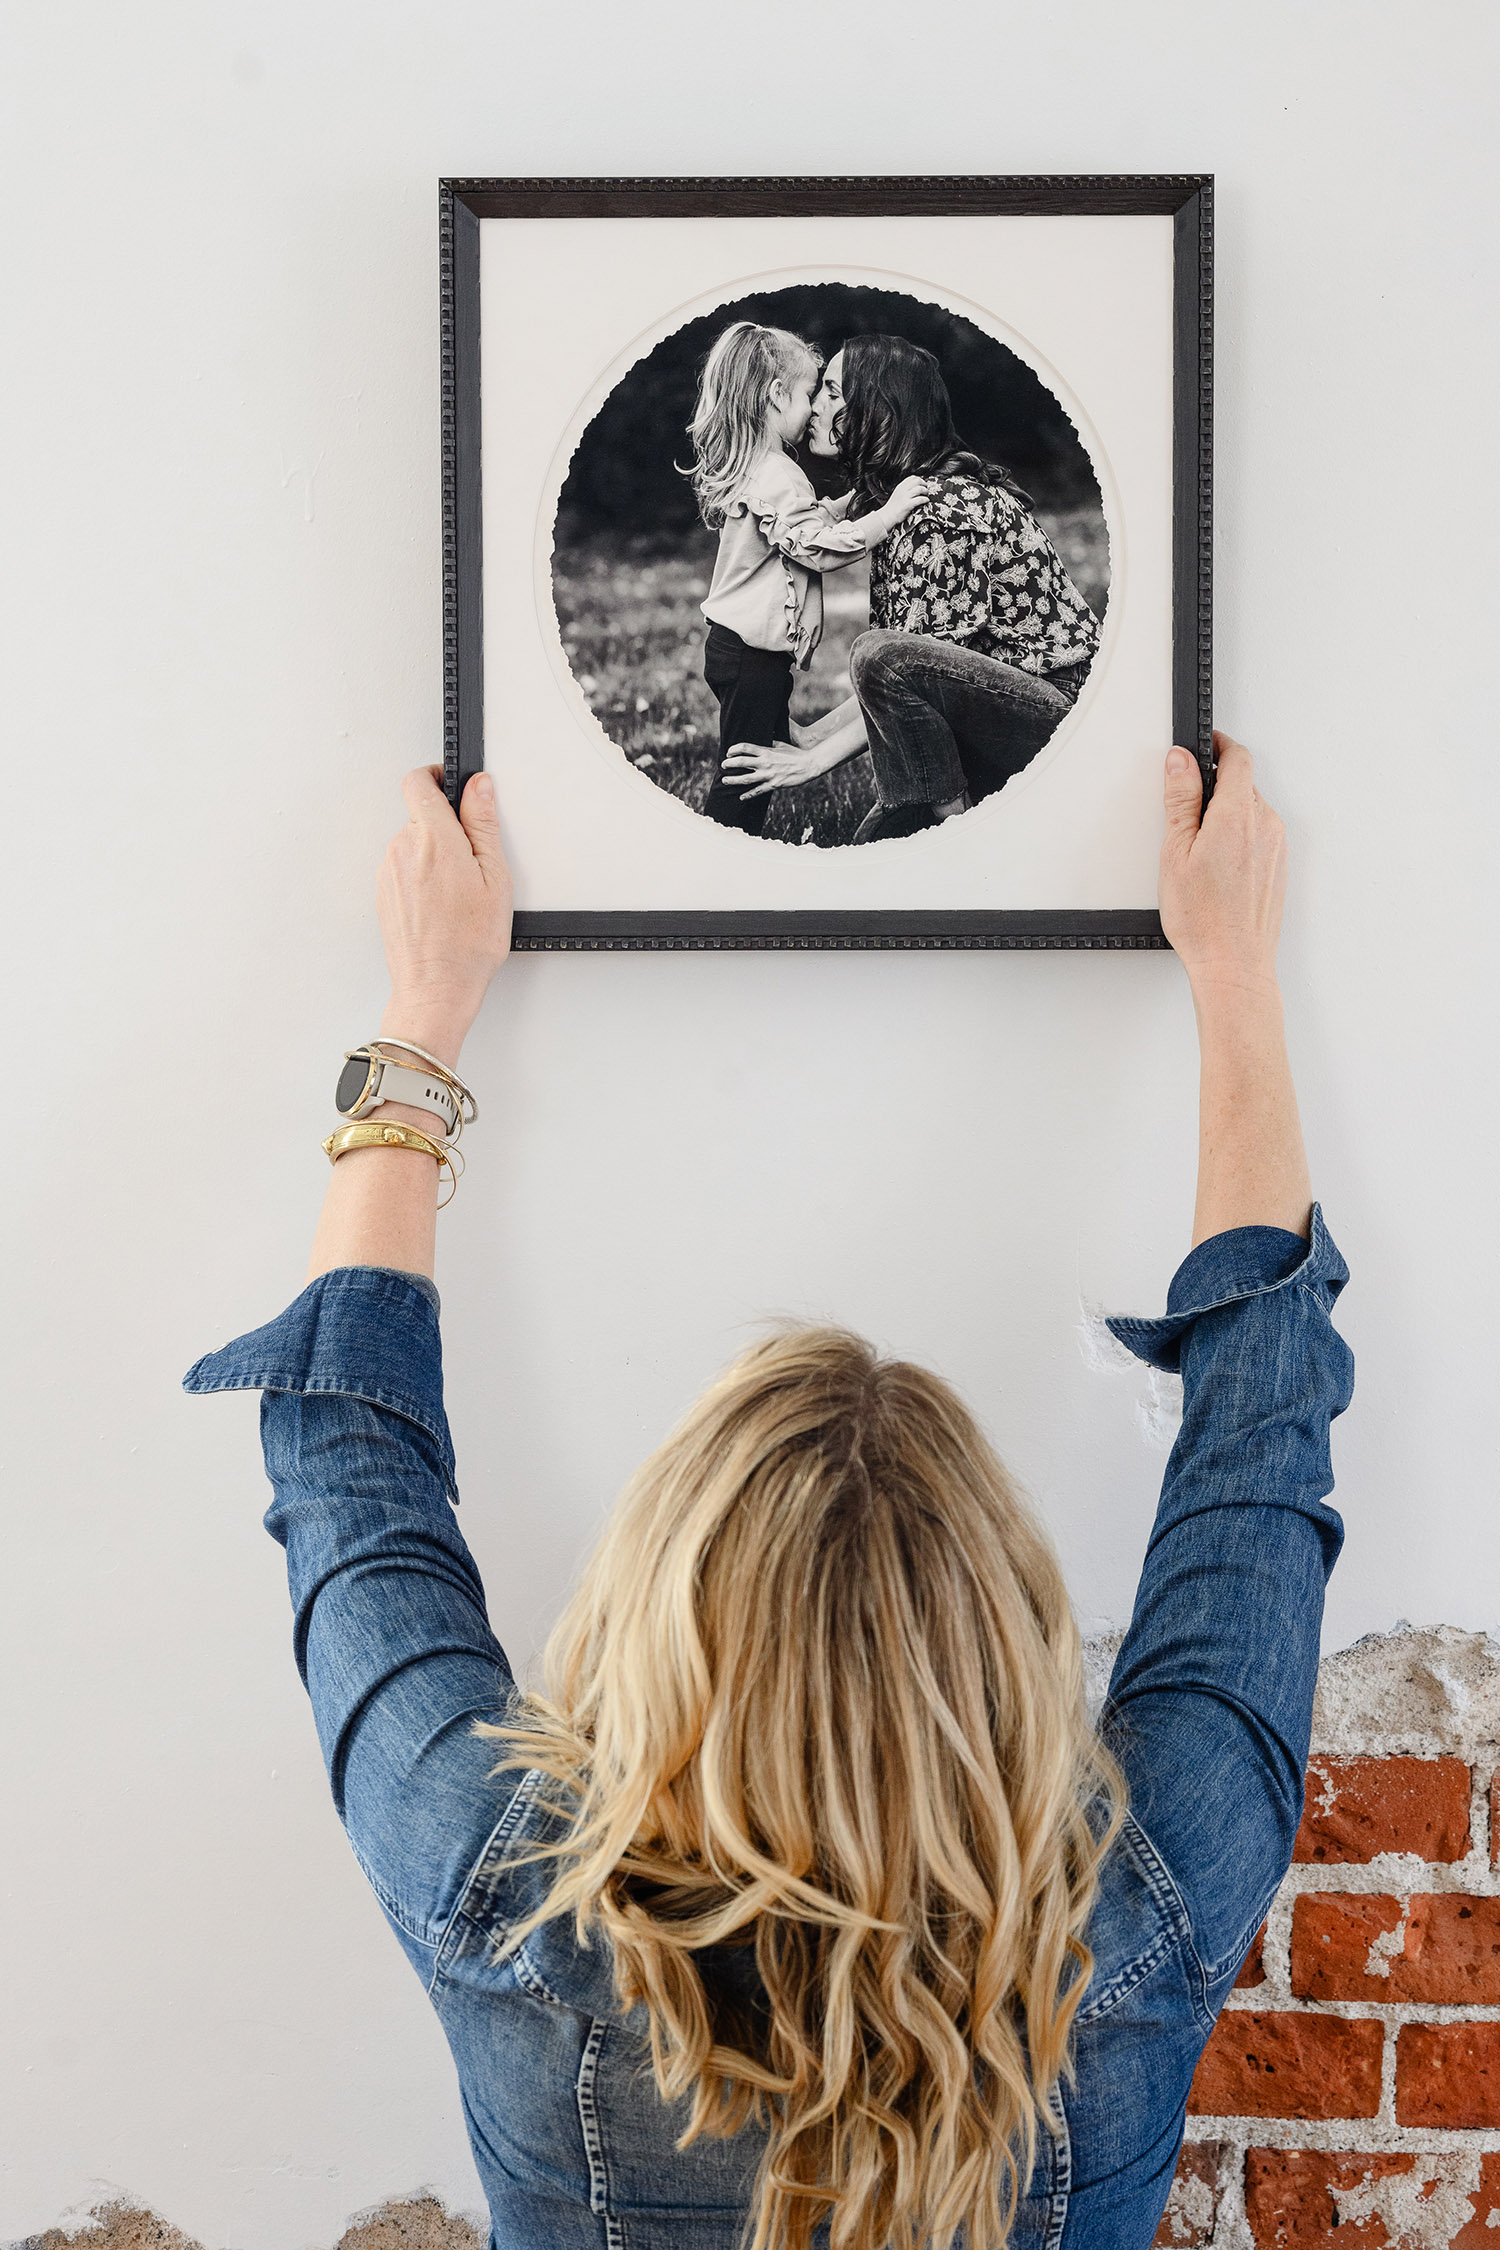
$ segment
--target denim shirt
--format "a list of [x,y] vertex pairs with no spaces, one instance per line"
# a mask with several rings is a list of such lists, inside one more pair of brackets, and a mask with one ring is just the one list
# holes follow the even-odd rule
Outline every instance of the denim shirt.
[[[517,1693],[505,1654],[490,1631],[479,1574],[455,1522],[455,1462],[444,1410],[436,1293],[428,1282],[387,1269],[352,1267],[321,1276],[277,1320],[199,1361],[185,1380],[190,1392],[260,1388],[265,1462],[275,1495],[265,1523],[287,1552],[297,1662],[309,1692],[338,1813],[381,1906],[439,2015],[454,2058],[472,2149],[490,2206],[495,2250],[738,2250],[762,2143],[758,2129],[677,2148],[686,2112],[656,2095],[641,2008],[620,2008],[604,1944],[580,1949],[569,1922],[546,1924],[501,1962],[495,1942],[537,1902],[545,1873],[513,1861],[546,1816],[532,1776],[493,1775],[498,1745],[472,1728],[507,1713]],[[1330,1493],[1329,1423],[1351,1397],[1353,1359],[1329,1319],[1347,1272],[1315,1209],[1310,1242],[1276,1228],[1242,1228],[1202,1243],[1176,1273],[1165,1318],[1109,1323],[1136,1356],[1183,1376],[1185,1408],[1101,1724],[1130,1784],[1130,1816],[1104,1867],[1088,1934],[1096,1965],[1076,2019],[1074,2060],[1011,2237],[1014,2250],[1147,2250],[1172,2179],[1193,2068],[1287,1864],[1300,1817],[1325,1580],[1343,1538]]]

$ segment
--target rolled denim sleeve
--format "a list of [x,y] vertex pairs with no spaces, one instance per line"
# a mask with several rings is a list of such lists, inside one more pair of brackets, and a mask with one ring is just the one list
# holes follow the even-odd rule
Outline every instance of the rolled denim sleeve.
[[474,1718],[494,1719],[514,1697],[510,1666],[488,1623],[481,1576],[454,1519],[455,1463],[444,1405],[436,1291],[422,1278],[383,1268],[353,1267],[321,1275],[275,1320],[197,1362],[183,1381],[189,1393],[260,1389],[263,1454],[274,1496],[264,1523],[286,1552],[296,1659],[311,1702],[337,1809],[373,1888],[418,1967],[426,1968],[469,1870],[516,1779],[490,1780],[498,1746],[473,1735]]
[[1288,1862],[1301,1814],[1326,1579],[1343,1543],[1342,1520],[1326,1503],[1333,1483],[1328,1427],[1352,1395],[1353,1358],[1329,1317],[1348,1271],[1314,1206],[1310,1240],[1272,1227],[1234,1229],[1196,1247],[1174,1277],[1164,1319],[1111,1319],[1111,1331],[1140,1358],[1183,1377],[1183,1421],[1169,1461],[1130,1624],[1111,1678],[1103,1729],[1129,1781],[1133,1811],[1173,1875],[1188,1913],[1211,2012],[1235,1973]]

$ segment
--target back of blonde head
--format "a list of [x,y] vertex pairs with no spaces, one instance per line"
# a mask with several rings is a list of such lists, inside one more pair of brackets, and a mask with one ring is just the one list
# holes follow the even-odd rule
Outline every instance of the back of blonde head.
[[[645,2003],[661,2095],[694,2097],[685,2141],[761,2122],[768,2136],[750,2234],[751,2250],[805,2250],[826,2217],[835,2250],[946,2250],[962,2229],[966,2250],[999,2250],[1012,2224],[1091,1962],[1082,1938],[1102,1857],[1121,1815],[1124,1785],[1085,1721],[1080,1645],[1055,1556],[971,1416],[944,1382],[833,1329],[774,1336],[732,1365],[631,1482],[548,1649],[548,1689],[508,1728],[506,1761],[551,1775],[571,1816],[541,1920],[565,1913],[611,1942],[622,2001]],[[702,1973],[705,1947],[752,1943],[768,2009],[754,2024],[737,2018]]]

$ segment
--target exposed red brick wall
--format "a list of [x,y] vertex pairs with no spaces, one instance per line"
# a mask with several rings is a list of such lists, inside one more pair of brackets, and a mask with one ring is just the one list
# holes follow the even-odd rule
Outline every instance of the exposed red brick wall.
[[1436,2242],[1455,2250],[1480,2250],[1495,2243],[1491,2214],[1500,2222],[1500,2157],[1484,2154],[1467,2163],[1450,2155],[1426,2159],[1414,2153],[1339,2153],[1252,2148],[1246,2153],[1244,2191],[1246,2219],[1255,2250],[1294,2250],[1338,2238],[1376,2250],[1395,2250],[1395,2245]]
[[1461,1860],[1470,1850],[1471,1769],[1458,1757],[1314,1757],[1309,1761],[1303,1818],[1294,1849],[1294,1862],[1306,1864],[1367,1862],[1385,1852],[1412,1854],[1436,1864]]
[[1467,2130],[1500,2127],[1500,2022],[1446,2022],[1401,2025],[1396,2038],[1395,2106],[1397,2119],[1402,2125]]
[[1203,2054],[1189,2101],[1189,2136],[1157,2242],[1160,2249],[1290,2250],[1324,2242],[1354,2250],[1481,2250],[1500,2241],[1500,1750],[1477,1743],[1473,1754],[1314,1755],[1293,1865]]
[[1319,2000],[1368,2000],[1378,2003],[1421,2002],[1455,2006],[1500,2004],[1500,1898],[1459,1894],[1417,1895],[1404,1902],[1393,1896],[1328,1893],[1301,1896],[1294,1904],[1291,1947],[1291,1988],[1296,1997]]
[[1296,2012],[1267,2012],[1236,2009],[1222,2013],[1195,2076],[1189,2102],[1189,2115],[1268,2117],[1307,2119],[1374,2117],[1379,2105],[1385,2029],[1381,2023]]

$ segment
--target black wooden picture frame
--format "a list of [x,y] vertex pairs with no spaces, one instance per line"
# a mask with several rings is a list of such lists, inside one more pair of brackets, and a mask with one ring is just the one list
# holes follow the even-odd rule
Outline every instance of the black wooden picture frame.
[[[481,417],[480,221],[493,218],[1068,215],[1167,215],[1173,221],[1172,720],[1174,739],[1194,749],[1210,788],[1212,773],[1212,176],[1185,175],[803,178],[447,178],[439,182],[443,508],[444,777],[452,801],[484,762],[484,693]],[[1166,945],[1155,910],[1028,909],[1011,911],[517,912],[513,944],[520,950],[981,948],[1156,949]]]

